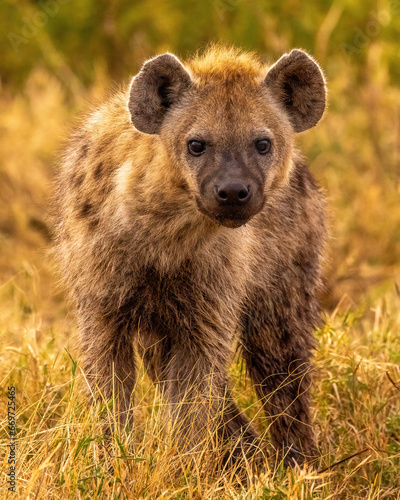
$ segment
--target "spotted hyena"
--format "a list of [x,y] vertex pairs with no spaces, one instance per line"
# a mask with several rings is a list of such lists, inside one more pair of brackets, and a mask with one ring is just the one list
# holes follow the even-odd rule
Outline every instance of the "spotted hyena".
[[[234,49],[217,47],[183,64],[169,52],[146,61],[127,89],[116,94],[88,115],[72,136],[65,152],[57,182],[56,250],[65,282],[75,302],[84,365],[89,383],[108,397],[114,396],[121,423],[130,420],[135,382],[135,350],[141,355],[150,377],[162,386],[175,418],[185,420],[190,443],[198,442],[208,420],[219,414],[218,433],[226,440],[237,437],[239,450],[247,453],[258,440],[257,434],[232,400],[226,372],[236,340],[240,344],[247,369],[270,422],[271,441],[277,450],[286,454],[285,463],[302,462],[316,453],[309,406],[310,360],[314,345],[313,330],[319,321],[320,311],[316,296],[320,281],[320,260],[325,236],[323,195],[294,145],[294,135],[316,125],[325,110],[326,91],[324,77],[317,63],[302,50],[293,50],[268,68],[254,56]],[[173,404],[198,395],[204,396],[189,416],[188,405]]]

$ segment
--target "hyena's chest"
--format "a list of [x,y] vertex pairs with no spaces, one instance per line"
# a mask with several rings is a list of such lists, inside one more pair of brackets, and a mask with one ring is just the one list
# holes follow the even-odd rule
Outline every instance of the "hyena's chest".
[[228,329],[234,328],[236,323],[245,294],[245,285],[242,274],[229,271],[229,266],[221,262],[206,263],[187,261],[171,272],[163,272],[152,266],[143,267],[137,272],[135,281],[132,286],[131,305],[131,313],[138,328],[143,331],[163,331],[202,330],[205,326],[218,328],[224,325]]

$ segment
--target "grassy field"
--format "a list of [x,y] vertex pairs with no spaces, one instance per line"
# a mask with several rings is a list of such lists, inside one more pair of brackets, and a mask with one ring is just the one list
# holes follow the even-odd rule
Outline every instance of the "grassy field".
[[[329,57],[323,31],[317,33],[316,55],[327,72],[331,103],[326,117],[316,129],[299,136],[299,143],[310,162],[312,171],[326,191],[331,211],[332,236],[326,268],[326,289],[322,299],[326,324],[316,335],[319,345],[315,360],[313,399],[313,412],[321,459],[318,468],[288,471],[279,468],[250,475],[250,480],[242,485],[230,470],[215,475],[210,470],[211,456],[199,453],[196,465],[189,468],[170,437],[163,401],[141,368],[138,384],[135,429],[128,435],[119,433],[105,449],[101,429],[102,417],[112,411],[107,404],[90,409],[81,388],[85,383],[76,346],[74,319],[49,256],[51,237],[45,215],[51,193],[55,159],[74,117],[92,101],[102,97],[110,80],[106,77],[72,94],[54,73],[39,64],[29,74],[19,92],[11,92],[6,86],[0,97],[0,249],[0,498],[65,498],[276,499],[390,499],[400,498],[400,291],[400,188],[400,88],[391,72],[388,56],[390,47],[377,36],[362,51],[363,62],[355,72],[353,59],[342,54]],[[260,431],[267,434],[268,422],[263,416],[239,358],[230,366],[237,400]],[[15,495],[7,490],[9,429],[7,415],[8,389],[13,384],[16,388],[17,422],[17,483]]]
[[[209,472],[210,456],[199,454],[195,468],[185,466],[187,458],[180,454],[172,440],[161,397],[141,368],[136,394],[137,400],[135,428],[130,434],[118,435],[105,453],[101,427],[102,415],[112,412],[107,405],[89,409],[82,392],[84,381],[73,340],[74,328],[61,296],[54,289],[39,251],[31,260],[21,261],[21,271],[1,285],[0,296],[3,305],[1,323],[6,326],[2,333],[1,369],[1,445],[4,450],[8,443],[6,410],[8,384],[16,387],[17,415],[17,494],[8,494],[5,482],[0,485],[1,498],[207,498],[263,498],[267,499],[350,498],[371,499],[400,498],[400,295],[395,289],[377,299],[372,306],[356,307],[345,298],[326,318],[326,326],[316,333],[320,346],[316,357],[313,396],[315,423],[321,458],[318,470],[267,470],[257,475],[250,475],[250,481],[241,485],[230,470],[217,475]],[[240,361],[236,359],[231,368],[237,400],[260,431],[265,432],[268,426]],[[7,470],[5,453],[2,472]]]

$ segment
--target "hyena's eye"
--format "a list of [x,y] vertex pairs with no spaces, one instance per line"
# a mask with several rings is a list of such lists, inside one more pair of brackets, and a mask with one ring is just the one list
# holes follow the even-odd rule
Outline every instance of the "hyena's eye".
[[190,140],[188,143],[188,150],[191,155],[195,156],[199,156],[205,152],[206,146],[205,142],[196,140]]
[[271,144],[272,146],[271,140],[267,138],[266,138],[259,140],[255,141],[255,146],[257,150],[260,154],[264,154],[268,153],[271,149]]

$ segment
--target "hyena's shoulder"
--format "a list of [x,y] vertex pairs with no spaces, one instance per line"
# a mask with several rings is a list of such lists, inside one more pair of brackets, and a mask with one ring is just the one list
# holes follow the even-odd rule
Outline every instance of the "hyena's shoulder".
[[140,149],[149,150],[146,146],[146,137],[135,130],[131,123],[129,112],[127,108],[127,93],[121,91],[96,108],[82,119],[80,123],[71,134],[60,163],[57,181],[56,204],[63,219],[89,230],[96,228],[109,207],[117,202],[119,183],[126,181],[123,177],[124,171],[133,170],[135,166],[135,162],[141,155]]

